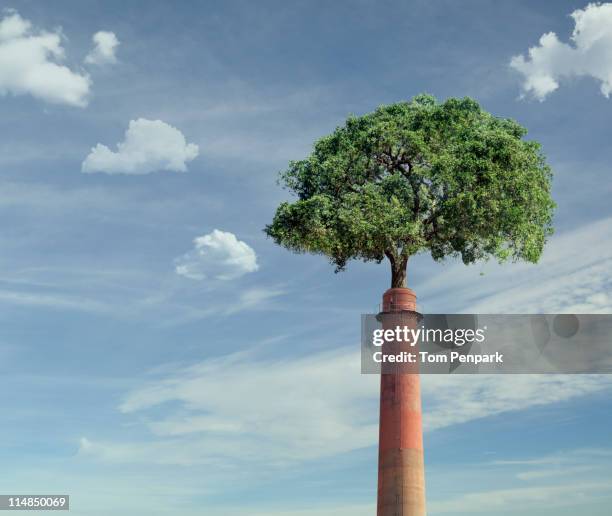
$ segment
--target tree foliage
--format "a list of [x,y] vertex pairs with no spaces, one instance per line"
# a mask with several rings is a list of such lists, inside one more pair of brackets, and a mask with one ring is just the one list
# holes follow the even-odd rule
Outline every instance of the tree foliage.
[[317,141],[311,154],[303,160],[290,162],[288,169],[280,174],[280,182],[298,197],[294,202],[283,202],[265,231],[277,243],[294,251],[324,254],[342,271],[350,259],[381,262],[386,255],[392,266],[392,286],[404,286],[406,265],[409,256],[426,251],[436,260],[459,255],[466,264],[491,257],[503,261],[509,258],[536,262],[541,255],[546,239],[552,232],[553,202],[550,195],[552,174],[537,142],[525,140],[526,130],[514,120],[494,117],[469,98],[447,100],[441,103],[429,95],[419,95],[410,101],[383,106],[364,116],[352,116],[331,134]]

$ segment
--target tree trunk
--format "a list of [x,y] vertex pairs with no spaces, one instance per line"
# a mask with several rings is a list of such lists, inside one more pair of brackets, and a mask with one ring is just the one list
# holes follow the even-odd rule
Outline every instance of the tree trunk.
[[392,274],[391,285],[392,288],[406,288],[407,286],[406,280],[407,276],[407,269],[408,257],[401,257],[397,259],[389,257],[391,264],[391,270]]

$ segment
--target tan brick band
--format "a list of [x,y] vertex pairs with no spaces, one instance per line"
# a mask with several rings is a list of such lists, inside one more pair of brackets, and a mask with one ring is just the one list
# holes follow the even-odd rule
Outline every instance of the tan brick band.
[[382,454],[379,458],[379,482],[377,516],[426,516],[424,465],[423,454],[422,450],[400,449],[394,449]]

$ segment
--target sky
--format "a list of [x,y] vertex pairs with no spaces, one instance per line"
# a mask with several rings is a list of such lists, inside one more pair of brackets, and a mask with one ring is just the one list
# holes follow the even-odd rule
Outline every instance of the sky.
[[[69,493],[72,513],[79,516],[198,516],[366,516],[375,511],[376,487],[378,377],[359,373],[360,314],[375,312],[389,281],[388,266],[353,262],[340,274],[321,256],[295,255],[274,245],[262,231],[287,193],[275,181],[290,160],[306,157],[314,141],[355,115],[426,92],[441,98],[471,96],[493,114],[518,120],[540,142],[554,172],[555,230],[538,265],[482,263],[468,267],[454,261],[435,263],[425,254],[410,259],[407,283],[416,291],[421,311],[432,313],[609,313],[612,306],[612,221],[610,167],[612,160],[612,4],[559,1],[315,1],[47,2],[0,2],[0,387],[0,482],[3,494]],[[587,375],[424,376],[423,395],[428,512],[432,515],[468,514],[546,516],[607,515],[612,498],[612,377]]]

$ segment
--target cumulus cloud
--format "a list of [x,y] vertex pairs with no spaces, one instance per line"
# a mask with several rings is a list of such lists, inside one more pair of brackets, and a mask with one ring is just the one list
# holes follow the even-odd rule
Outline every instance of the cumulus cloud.
[[198,145],[187,142],[183,134],[176,128],[159,120],[149,120],[141,118],[131,121],[125,135],[124,141],[117,144],[117,151],[115,152],[105,145],[98,143],[82,163],[82,171],[88,173],[101,172],[111,174],[146,174],[157,171],[185,172],[187,168],[186,164],[196,158],[199,153]]
[[177,274],[196,280],[211,278],[222,280],[229,280],[237,278],[247,273],[256,271],[258,267],[255,251],[247,244],[237,239],[233,233],[221,231],[216,229],[209,234],[197,237],[193,241],[194,249],[175,260],[175,270]]
[[65,51],[61,44],[62,36],[59,30],[52,32],[34,29],[30,21],[23,18],[15,11],[9,11],[0,22],[0,95],[21,95],[28,94],[47,102],[82,107],[87,106],[87,97],[90,90],[91,80],[87,74],[76,72],[59,63],[65,58]]
[[106,64],[112,64],[116,62],[116,50],[119,44],[119,41],[114,33],[109,31],[99,31],[93,35],[92,39],[94,43],[94,47],[86,57],[85,62],[89,64],[101,65]]
[[612,3],[590,3],[583,9],[577,9],[571,15],[575,24],[570,43],[563,43],[553,31],[540,36],[539,45],[529,48],[527,57],[520,55],[514,56],[509,65],[523,75],[523,93],[531,94],[541,101],[558,88],[561,81],[574,77],[589,76],[601,82],[600,88],[603,95],[608,97],[612,91]]

